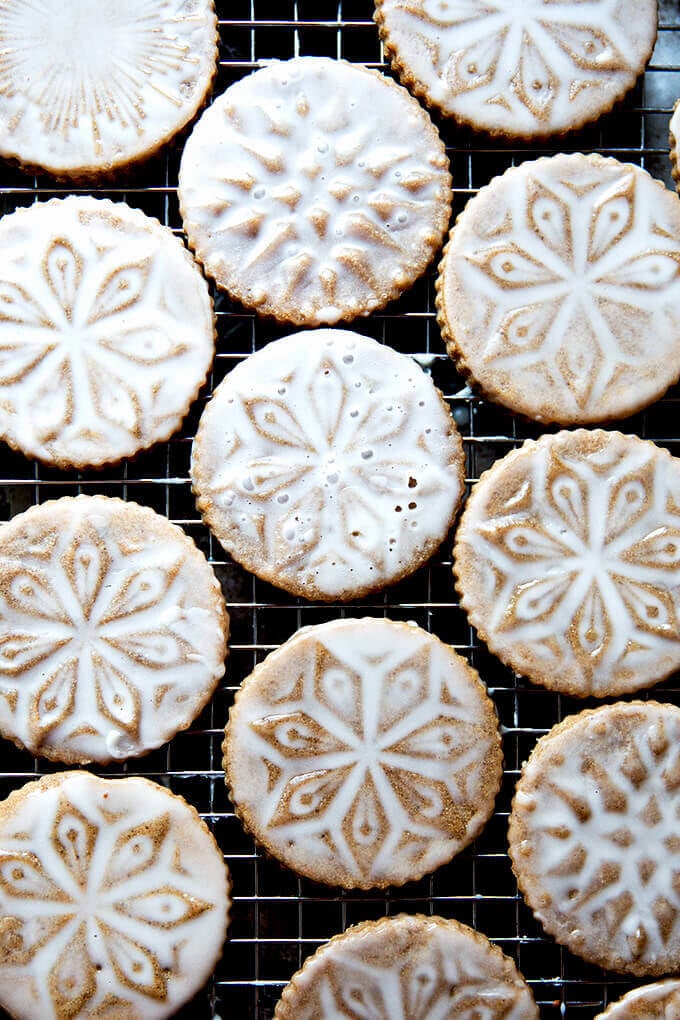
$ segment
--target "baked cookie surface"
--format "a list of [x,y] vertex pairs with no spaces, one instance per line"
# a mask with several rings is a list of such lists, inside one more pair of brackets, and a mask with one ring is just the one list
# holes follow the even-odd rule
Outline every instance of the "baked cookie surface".
[[350,888],[383,887],[417,879],[446,862],[475,838],[491,814],[502,776],[502,757],[496,712],[477,674],[458,653],[415,625],[367,618],[332,622],[303,629],[263,661],[243,683],[230,714],[224,745],[226,778],[238,816],[267,851],[298,872],[315,880]]
[[529,440],[497,462],[476,484],[460,521],[454,549],[454,572],[463,607],[491,651],[513,669],[549,689],[577,696],[611,696],[647,687],[671,674],[680,664],[680,462],[649,441],[615,432],[576,430]]
[[631,991],[596,1017],[596,1020],[673,1020],[680,1015],[680,979],[669,979],[664,981],[654,983]]
[[148,508],[103,496],[78,496],[35,506],[0,527],[0,733],[35,753],[64,763],[104,762],[139,755],[159,746],[190,724],[210,698],[224,671],[228,619],[218,582],[204,556],[182,530]]
[[190,254],[165,226],[127,205],[81,195],[22,208],[0,220],[0,437],[22,453],[63,468],[93,466],[116,462],[167,438],[177,430],[204,381],[214,354],[214,313],[207,285]]
[[584,424],[632,415],[661,396],[680,374],[680,199],[639,167],[594,155],[572,154],[527,161],[494,179],[467,204],[451,233],[440,268],[437,289],[438,320],[449,353],[461,371],[491,399],[529,418],[564,424]]
[[161,786],[141,778],[101,779],[84,772],[65,772],[30,783],[0,803],[0,1004],[17,1020],[65,1020],[76,1016],[85,1020],[107,1017],[123,1020],[157,1020],[171,1016],[204,985],[221,954],[230,906],[228,872],[215,840],[193,807]]
[[427,114],[406,91],[378,72],[345,62],[315,57],[303,57],[265,67],[228,88],[203,115],[186,144],[180,170],[179,195],[187,240],[208,273],[233,298],[263,314],[300,325],[322,325],[366,315],[397,297],[423,273],[442,241],[450,217],[451,181],[444,146]]
[[486,1020],[538,1020],[538,1011],[531,991],[517,970],[514,962],[484,936],[458,922],[434,916],[400,914],[394,917],[357,924],[318,949],[286,987],[275,1011],[275,1020],[333,1020],[337,1017],[387,1016],[392,1020],[466,1020],[481,1016]]
[[509,825],[509,851],[518,883],[531,909],[549,934],[587,961],[618,972],[655,976],[676,971],[680,965],[680,895],[675,873],[680,813],[680,708],[651,701],[612,704],[568,718],[540,739],[523,770],[514,798]]
[[632,88],[651,56],[657,32],[657,0],[532,0],[522,3],[508,0],[376,0],[376,16],[387,55],[404,84],[442,112],[476,129],[508,138],[541,138],[578,128],[606,113]]
[[233,558],[259,577],[304,598],[331,600],[358,597],[397,581],[425,562],[445,537],[455,515],[463,490],[463,453],[461,440],[446,402],[416,362],[371,339],[348,331],[320,330],[296,334],[270,343],[234,368],[216,390],[202,415],[192,452],[191,475],[199,509],[206,523]]
[[18,162],[25,168],[38,168],[59,177],[82,179],[104,176],[155,153],[193,118],[203,104],[217,68],[217,20],[211,0],[6,0],[0,6],[0,155]]

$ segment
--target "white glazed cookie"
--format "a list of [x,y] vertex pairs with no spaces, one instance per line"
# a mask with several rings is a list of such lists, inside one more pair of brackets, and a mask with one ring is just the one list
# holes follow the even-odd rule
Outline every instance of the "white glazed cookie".
[[186,145],[180,169],[179,194],[186,236],[210,276],[233,297],[262,314],[302,325],[320,325],[367,314],[393,300],[422,274],[443,240],[450,216],[451,182],[444,146],[427,114],[406,91],[376,71],[326,58],[305,57],[268,66],[234,84],[205,112]]
[[65,772],[28,784],[0,804],[0,1004],[17,1020],[100,1020],[157,1020],[171,1016],[204,985],[221,954],[230,906],[228,873],[220,849],[193,807],[161,786],[141,778],[101,779],[84,772]]
[[650,686],[680,667],[680,462],[652,443],[616,432],[578,430],[543,436],[506,455],[485,474],[474,489],[461,519],[454,550],[454,570],[463,608],[489,648],[508,665],[546,687],[576,696],[611,696]]
[[237,366],[217,389],[202,416],[193,448],[191,471],[198,507],[206,523],[233,558],[258,576],[294,594],[311,599],[349,599],[377,590],[407,575],[427,560],[445,537],[455,515],[463,490],[463,454],[461,440],[447,405],[430,380],[410,358],[350,331],[319,330],[296,334],[271,343]]
[[577,955],[604,968],[641,976],[673,973],[680,967],[680,887],[677,880],[680,810],[680,708],[651,701],[612,704],[568,718],[540,740],[523,769],[512,807],[509,830],[510,855],[521,892],[547,932]]
[[509,138],[539,138],[576,129],[608,112],[632,87],[651,56],[657,32],[657,0],[479,0],[376,0],[376,17],[387,55],[404,84],[440,111],[473,128]]
[[64,468],[102,465],[120,460],[168,438],[176,431],[203,383],[214,354],[214,315],[207,285],[190,254],[165,226],[126,205],[84,196],[57,199],[20,210],[0,220],[0,437],[21,452]]
[[680,1015],[680,979],[666,979],[631,991],[609,1007],[605,1012],[598,1015],[594,1020],[677,1020]]
[[224,670],[228,621],[217,579],[203,555],[182,530],[148,508],[103,496],[78,496],[35,506],[0,527],[0,733],[35,753],[64,763],[103,762],[139,755],[159,746],[193,721],[210,698]]
[[351,888],[385,887],[415,880],[445,863],[476,837],[491,814],[502,776],[502,757],[496,712],[476,672],[455,651],[415,625],[367,618],[342,620],[304,628],[264,660],[243,683],[226,727],[224,768],[236,811],[247,829],[271,853],[294,870],[314,880]]
[[594,155],[573,154],[528,161],[497,178],[468,203],[452,231],[440,269],[437,287],[438,320],[450,355],[489,398],[531,418],[565,424],[593,422],[630,415],[658,398],[680,373],[680,199],[639,167]]
[[680,191],[680,155],[678,152],[678,146],[680,142],[680,99],[675,103],[670,122],[669,131],[669,136],[670,156],[672,167],[672,175],[678,189]]
[[4,0],[0,7],[0,153],[29,169],[35,167],[62,178],[89,178],[105,175],[152,155],[190,121],[204,103],[217,67],[217,23],[212,0],[74,0]]
[[456,921],[434,916],[400,914],[373,922],[365,922],[351,927],[319,948],[293,977],[285,989],[275,1011],[275,1020],[335,1020],[339,1017],[365,1018],[382,1017],[393,1020],[463,1020],[474,1017],[480,1020],[538,1020],[538,1011],[531,991],[511,959],[483,935]]

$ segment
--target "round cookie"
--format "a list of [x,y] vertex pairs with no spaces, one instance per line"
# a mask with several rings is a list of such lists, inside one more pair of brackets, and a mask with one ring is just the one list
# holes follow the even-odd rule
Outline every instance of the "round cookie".
[[507,0],[376,0],[376,16],[387,57],[405,85],[441,112],[472,128],[510,139],[539,139],[582,127],[606,113],[632,88],[652,54],[657,32],[657,0],[614,0],[610,4],[589,0],[529,0],[523,4]]
[[669,979],[632,990],[594,1019],[597,1020],[673,1020],[680,1015],[680,979]]
[[669,136],[670,156],[672,167],[672,175],[678,189],[680,191],[680,158],[678,152],[678,143],[680,139],[680,99],[674,105],[669,127]]
[[538,1020],[538,1011],[531,991],[511,959],[483,935],[456,921],[433,916],[399,914],[393,917],[354,925],[319,948],[293,977],[284,990],[274,1014],[275,1020],[333,1020],[337,1017],[388,1017],[392,1020],[428,1020],[435,1017],[444,1020],[470,1016],[508,1020]]
[[542,926],[560,943],[589,962],[619,972],[654,976],[677,971],[680,966],[680,895],[676,864],[680,838],[680,708],[651,701],[612,704],[568,718],[540,739],[522,771],[511,810],[509,829],[509,852],[520,889]]
[[249,308],[287,322],[310,326],[331,324],[380,309],[408,288],[425,270],[441,243],[450,218],[451,180],[444,145],[426,113],[406,91],[380,73],[344,61],[313,57],[302,57],[264,67],[228,88],[203,115],[186,144],[180,168],[179,197],[188,242],[218,286]]
[[477,836],[491,815],[502,776],[501,742],[494,708],[476,672],[451,648],[415,625],[367,618],[339,620],[303,629],[265,659],[243,683],[230,714],[224,745],[224,767],[234,806],[245,827],[272,855],[310,879],[348,888],[382,888],[418,879],[451,859]]
[[147,753],[189,726],[208,701],[224,671],[228,618],[217,579],[204,556],[182,530],[148,508],[108,497],[80,495],[35,506],[0,527],[0,733],[34,753],[65,763],[107,762]]
[[461,371],[489,398],[538,421],[583,424],[631,415],[661,396],[680,374],[680,199],[639,167],[594,155],[572,154],[525,162],[495,179],[468,203],[451,233],[437,280],[438,321],[449,353]]
[[451,412],[432,382],[412,360],[373,340],[348,331],[319,330],[296,334],[273,342],[238,365],[218,387],[202,415],[192,452],[191,474],[199,510],[211,530],[234,559],[256,575],[292,593],[310,599],[349,599],[375,591],[406,576],[427,560],[444,539],[456,513],[463,490],[463,449]]
[[650,686],[680,667],[680,462],[650,442],[616,432],[575,430],[528,441],[496,463],[474,488],[461,519],[453,555],[456,584],[469,619],[491,651],[514,670],[547,688],[580,697],[617,695]]
[[169,229],[127,205],[83,196],[72,196],[26,207],[0,220],[0,438],[25,454],[66,469],[113,463],[169,438],[178,428],[205,379],[214,354],[214,315],[208,287],[192,257]]
[[161,786],[139,777],[108,781],[82,772],[65,772],[30,783],[0,803],[0,1004],[17,1020],[114,1017],[129,1020],[157,1020],[171,1016],[205,984],[222,952],[230,904],[228,871],[215,840],[193,807]]
[[104,176],[152,155],[191,121],[206,99],[216,71],[217,49],[217,22],[212,0],[102,0],[4,0],[0,8],[0,155],[18,162],[25,169],[39,168],[61,178],[86,179]]

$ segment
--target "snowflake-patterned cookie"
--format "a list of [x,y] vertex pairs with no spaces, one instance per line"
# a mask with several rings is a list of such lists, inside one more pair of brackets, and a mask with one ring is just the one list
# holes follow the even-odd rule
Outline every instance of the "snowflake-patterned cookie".
[[399,914],[393,917],[354,925],[321,946],[292,978],[275,1010],[275,1020],[335,1020],[340,1017],[355,1020],[538,1020],[538,1011],[531,991],[511,959],[483,935],[458,922],[433,916]]
[[631,991],[609,1007],[604,1013],[599,1014],[594,1020],[676,1020],[680,1015],[680,979],[666,979]]
[[454,571],[463,606],[488,647],[508,665],[546,687],[578,696],[609,696],[650,686],[680,667],[680,462],[652,443],[616,432],[575,430],[527,442],[495,464],[475,486],[460,523],[454,550]]
[[488,397],[534,419],[566,424],[595,422],[630,415],[658,398],[680,373],[680,199],[639,167],[594,155],[572,154],[526,162],[495,179],[467,205],[451,233],[437,280],[438,321],[450,355]]
[[376,17],[387,55],[405,85],[442,112],[476,129],[511,138],[540,138],[578,128],[606,113],[631,89],[652,54],[657,28],[657,0],[441,0],[376,0]]
[[190,121],[204,103],[217,67],[217,23],[212,0],[2,0],[0,16],[0,154],[28,168],[40,168],[59,177],[81,179],[102,176],[152,155]]
[[64,468],[94,466],[118,461],[167,438],[178,429],[207,374],[214,354],[214,315],[207,285],[190,254],[165,226],[124,204],[84,196],[56,199],[20,210],[0,220],[0,437],[24,453]]
[[335,621],[303,629],[264,660],[244,682],[231,711],[224,744],[226,777],[239,818],[266,849],[296,871],[313,879],[349,888],[369,888],[403,884],[439,867],[473,840],[491,815],[502,776],[502,754],[495,710],[476,672],[451,648],[415,625],[367,618]]
[[431,381],[410,358],[350,331],[319,330],[296,334],[271,343],[237,366],[219,386],[202,416],[193,448],[191,471],[198,507],[211,530],[235,560],[257,575],[301,597],[330,600],[355,598],[401,579],[426,561],[445,537],[455,515],[463,489],[463,454],[461,440],[446,403]]
[[204,556],[180,529],[148,508],[103,496],[78,496],[36,506],[0,527],[0,733],[35,753],[64,763],[103,762],[142,754],[168,741],[177,731],[188,727],[210,698],[224,670],[228,621],[218,583]]
[[518,882],[527,902],[550,935],[588,961],[616,971],[644,975],[668,974],[680,969],[680,872],[677,865],[680,846],[680,708],[651,701],[612,704],[568,718],[540,739],[523,770],[513,803],[509,831],[510,854]]
[[302,325],[330,324],[373,312],[398,296],[422,274],[440,245],[450,217],[451,181],[444,146],[427,114],[405,90],[374,70],[327,58],[303,57],[265,67],[228,88],[203,115],[187,143],[180,166],[179,197],[188,241],[212,278],[235,299],[265,315]]
[[103,1017],[124,1020],[158,1020],[171,1016],[205,984],[222,950],[229,910],[229,877],[220,849],[195,810],[182,798],[143,778],[104,780],[82,772],[66,772],[29,783],[0,804],[0,1004],[17,1020],[98,1020]]

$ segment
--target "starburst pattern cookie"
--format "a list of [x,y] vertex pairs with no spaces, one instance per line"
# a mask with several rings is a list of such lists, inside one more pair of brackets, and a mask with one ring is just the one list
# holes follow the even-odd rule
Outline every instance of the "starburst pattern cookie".
[[292,978],[275,1010],[275,1020],[331,1020],[336,1017],[387,1018],[391,1020],[429,1020],[433,1018],[469,1020],[538,1020],[538,1011],[530,989],[519,973],[513,961],[483,935],[456,921],[434,916],[400,914],[396,916],[353,926],[318,949]]
[[680,890],[677,877],[678,825],[680,818],[680,708],[652,702],[615,703],[568,718],[539,741],[524,768],[513,803],[509,831],[510,855],[520,888],[539,921],[555,939],[586,960],[612,970],[640,975],[658,975],[677,971],[680,966]]
[[0,804],[0,1004],[19,1020],[114,1017],[129,1020],[159,1020],[172,1015],[205,984],[222,950],[229,909],[229,878],[220,849],[195,810],[182,798],[145,779],[104,780],[82,772],[66,772],[29,783]]
[[170,437],[179,427],[206,376],[214,354],[214,315],[208,288],[194,260],[169,229],[127,205],[83,196],[33,205],[0,220],[0,437],[21,452],[64,468],[94,466],[115,462]]
[[598,1015],[594,1020],[673,1020],[680,1015],[680,979],[669,979],[633,990],[614,1003],[603,1013]]
[[303,629],[263,661],[243,684],[229,718],[224,745],[226,777],[238,815],[255,838],[288,866],[315,880],[351,888],[403,884],[439,867],[474,839],[492,813],[502,774],[502,758],[496,713],[475,671],[452,649],[414,625],[369,618],[337,621]]
[[224,670],[228,619],[217,580],[204,557],[182,530],[147,508],[102,496],[78,496],[36,506],[0,527],[0,733],[37,754],[68,763],[121,759],[155,749],[190,724],[210,698]]
[[0,10],[0,154],[28,168],[39,168],[59,177],[81,179],[103,176],[152,155],[192,120],[204,102],[217,68],[217,21],[211,0],[3,0]]
[[234,298],[264,315],[302,325],[330,324],[370,313],[394,299],[422,274],[443,240],[450,216],[451,182],[444,146],[428,116],[406,91],[377,72],[342,61],[305,57],[268,66],[228,88],[203,115],[185,147],[180,170],[179,197],[188,241],[212,278]]
[[359,597],[404,577],[426,561],[445,537],[455,515],[463,489],[463,446],[449,410],[433,383],[412,360],[368,338],[346,331],[322,330],[296,334],[272,343],[237,366],[217,389],[202,416],[192,451],[191,473],[198,507],[206,523],[233,558],[258,576],[302,597],[331,600]]
[[495,464],[474,489],[461,520],[454,550],[454,571],[463,606],[488,647],[508,665],[548,688],[579,696],[605,696],[638,690],[666,677],[680,665],[680,462],[648,441],[614,432],[576,430],[542,437],[538,442],[530,441]]
[[658,398],[679,377],[680,325],[680,199],[639,167],[594,155],[574,154],[526,162],[495,179],[467,205],[451,234],[437,282],[439,322],[449,353],[461,369],[491,399],[532,418],[566,424],[593,422],[630,415]]
[[520,4],[513,0],[376,0],[376,17],[387,55],[403,82],[428,103],[466,125],[510,138],[539,138],[576,129],[608,112],[632,87],[651,56],[657,32],[657,0],[529,0]]

